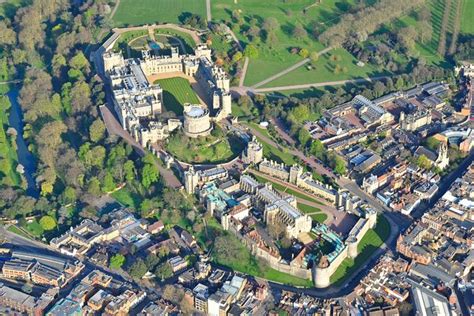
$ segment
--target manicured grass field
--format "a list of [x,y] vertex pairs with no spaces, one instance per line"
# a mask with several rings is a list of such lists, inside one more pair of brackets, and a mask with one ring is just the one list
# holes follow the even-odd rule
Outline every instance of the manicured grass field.
[[296,203],[299,210],[306,214],[310,214],[310,216],[315,222],[324,223],[328,216],[328,215],[324,213],[323,214],[321,209],[315,207],[300,203]]
[[163,100],[165,108],[169,111],[175,112],[178,116],[183,114],[183,108],[185,103],[200,104],[200,102],[196,94],[193,90],[190,84],[186,79],[177,77],[175,78],[161,79],[154,82],[159,84],[163,90]]
[[461,0],[463,5],[462,13],[463,12],[461,23],[461,33],[468,34],[474,34],[474,1],[470,0]]
[[337,23],[341,14],[348,11],[353,4],[353,0],[342,1],[334,0],[328,0],[316,5],[314,0],[274,1],[270,6],[266,1],[254,0],[240,0],[236,2],[232,0],[213,0],[212,5],[213,20],[232,22],[232,11],[239,12],[245,22],[240,26],[233,26],[234,31],[241,42],[247,44],[250,40],[243,34],[249,26],[251,16],[257,20],[259,28],[266,17],[275,17],[281,26],[275,31],[278,40],[274,43],[272,48],[264,41],[266,37],[262,36],[262,43],[258,44],[259,58],[251,60],[245,81],[246,86],[250,86],[288,67],[301,60],[301,56],[290,54],[291,47],[307,48],[310,52],[319,51],[325,47],[311,35],[298,39],[293,36],[293,30],[296,25],[301,25],[310,33],[313,25],[317,26],[321,31],[332,24]]
[[236,135],[225,135],[213,136],[212,134],[206,137],[200,137],[196,139],[189,138],[181,133],[176,133],[169,138],[166,148],[174,157],[181,161],[192,163],[220,163],[230,161],[239,155],[245,147],[242,141]]
[[16,167],[18,163],[18,159],[16,151],[16,146],[14,138],[11,137],[6,134],[8,127],[8,115],[10,106],[10,102],[7,96],[0,96],[0,184],[4,184],[19,187],[21,184],[21,179],[20,175],[16,171]]
[[368,231],[364,236],[358,245],[359,255],[354,259],[346,258],[330,278],[331,284],[342,282],[356,270],[367,262],[370,256],[380,247],[390,234],[390,226],[386,218],[382,215],[379,215],[376,227]]
[[350,53],[343,49],[339,49],[335,49],[319,57],[318,61],[314,65],[312,69],[306,68],[309,64],[302,66],[279,78],[266,84],[264,87],[271,87],[291,85],[296,84],[315,83],[331,81],[336,81],[348,79],[353,79],[385,75],[390,74],[387,72],[379,71],[368,63],[361,67],[357,65],[357,59],[353,57]]
[[137,25],[160,23],[180,23],[180,16],[184,13],[191,13],[201,15],[204,19],[206,16],[205,0],[121,0],[118,8],[113,19],[116,26]]

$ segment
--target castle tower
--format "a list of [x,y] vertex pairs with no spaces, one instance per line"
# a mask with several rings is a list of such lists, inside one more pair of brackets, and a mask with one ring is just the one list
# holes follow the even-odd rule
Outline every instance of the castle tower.
[[358,245],[358,241],[356,237],[355,236],[351,236],[346,240],[346,244],[348,248],[348,257],[353,258],[357,257],[358,253],[357,247]]
[[291,166],[290,168],[289,181],[290,183],[297,184],[298,177],[299,178],[302,174],[303,170],[301,166],[294,164],[296,165]]
[[194,194],[199,181],[199,177],[197,172],[195,171],[193,166],[191,166],[188,170],[184,172],[184,175],[185,189],[188,194]]

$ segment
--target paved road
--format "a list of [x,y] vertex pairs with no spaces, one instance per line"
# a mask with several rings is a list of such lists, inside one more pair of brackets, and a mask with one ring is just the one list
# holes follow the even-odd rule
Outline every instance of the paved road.
[[249,59],[250,58],[246,57],[245,56],[244,63],[242,70],[242,74],[239,81],[239,87],[243,87],[246,75],[247,69],[248,69]]
[[[100,108],[101,114],[106,126],[109,133],[116,135],[124,139],[127,143],[131,145],[140,156],[144,156],[146,154],[146,150],[138,143],[136,142],[128,132],[123,129],[117,120],[114,115],[107,106],[101,106]],[[157,163],[156,165],[167,186],[174,188],[179,188],[183,185],[181,183],[171,170],[165,168]]]
[[154,31],[154,30],[159,29],[172,29],[181,32],[185,33],[191,36],[196,43],[196,44],[200,44],[201,40],[199,36],[196,31],[192,30],[173,24],[158,24],[160,25],[152,24],[154,25],[134,26],[133,27],[115,28],[114,27],[113,32],[119,34],[125,33],[131,31],[144,30],[148,30],[150,29]]
[[208,23],[211,22],[212,18],[211,4],[211,0],[206,0],[206,5],[207,21]]
[[116,0],[115,3],[115,5],[111,13],[110,14],[109,19],[112,20],[113,20],[113,16],[114,17],[117,10],[120,5],[120,0]]
[[0,85],[13,84],[20,83],[23,81],[18,79],[16,80],[4,81],[0,82]]
[[234,41],[237,45],[239,49],[239,50],[243,52],[243,47],[235,34],[231,29],[229,29],[229,33],[233,39]]
[[265,88],[261,88],[253,89],[254,93],[262,93],[287,90],[304,89],[316,87],[333,86],[337,85],[354,84],[370,82],[380,80],[396,77],[398,75],[388,75],[384,76],[378,76],[355,79],[352,79],[336,81],[332,81],[317,83],[313,83],[294,85],[282,86]]
[[[310,61],[310,58],[306,58],[301,61],[286,69],[272,76],[271,76],[264,80],[252,86],[253,90],[268,83],[280,77],[285,75],[290,72],[304,65]],[[328,47],[318,52],[318,56],[319,56],[333,49],[332,47]]]

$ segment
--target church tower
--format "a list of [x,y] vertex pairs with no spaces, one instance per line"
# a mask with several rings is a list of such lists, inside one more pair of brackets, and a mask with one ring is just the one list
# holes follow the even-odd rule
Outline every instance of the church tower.
[[438,152],[438,156],[435,163],[436,167],[437,167],[442,170],[444,170],[449,164],[448,147],[446,143],[442,142],[439,148]]

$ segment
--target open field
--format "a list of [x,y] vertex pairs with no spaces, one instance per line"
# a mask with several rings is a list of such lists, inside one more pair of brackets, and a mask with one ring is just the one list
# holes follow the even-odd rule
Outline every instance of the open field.
[[461,0],[463,5],[462,14],[463,12],[461,23],[461,33],[468,34],[474,34],[474,1],[470,0]]
[[302,66],[279,78],[266,84],[262,87],[271,87],[311,83],[316,83],[330,81],[335,81],[349,79],[354,79],[384,75],[388,75],[388,72],[380,71],[369,64],[365,64],[363,67],[357,66],[357,60],[347,51],[339,48],[322,55],[311,69],[308,68],[309,64]]
[[232,22],[232,11],[239,12],[244,22],[239,26],[234,22],[233,29],[240,41],[245,44],[249,44],[249,39],[243,34],[250,26],[252,17],[260,28],[264,19],[268,17],[275,17],[281,26],[274,31],[277,39],[273,44],[273,48],[269,48],[264,33],[261,37],[262,42],[257,45],[259,52],[259,58],[251,60],[245,81],[245,85],[250,86],[294,64],[303,58],[290,53],[292,47],[305,48],[311,51],[320,51],[325,47],[316,40],[312,34],[299,39],[292,35],[295,26],[300,25],[310,34],[315,27],[320,31],[333,24],[338,22],[340,15],[348,11],[355,2],[351,0],[343,1],[333,0],[324,1],[320,4],[314,5],[315,1],[311,0],[277,1],[270,6],[266,2],[257,0],[240,0],[236,3],[232,0],[213,0],[212,5],[213,20]]
[[195,92],[193,90],[188,80],[183,78],[175,77],[177,78],[161,79],[154,82],[160,84],[163,90],[163,101],[164,105],[168,111],[174,112],[178,115],[183,115],[183,108],[185,103],[199,104],[201,103]]
[[191,13],[201,15],[204,19],[206,15],[205,0],[125,0],[121,0],[118,8],[114,16],[114,21],[116,26],[138,25],[158,23],[174,23],[179,24],[181,15]]
[[359,243],[358,248],[359,255],[354,259],[346,258],[330,278],[332,284],[342,282],[352,273],[367,262],[368,258],[383,244],[390,234],[390,225],[387,220],[383,215],[379,215],[377,224],[375,228],[368,231]]

